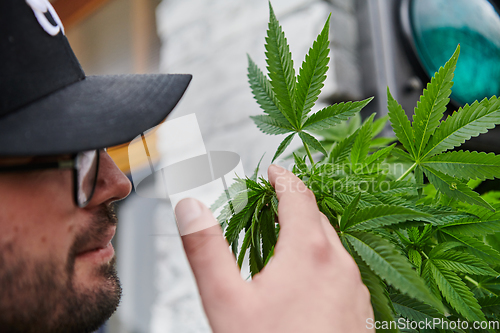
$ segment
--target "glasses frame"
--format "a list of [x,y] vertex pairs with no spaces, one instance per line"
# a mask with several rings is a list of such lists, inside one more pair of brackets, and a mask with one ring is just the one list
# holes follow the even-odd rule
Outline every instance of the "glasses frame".
[[79,181],[78,183],[79,167],[77,161],[79,157],[83,152],[72,154],[71,159],[60,159],[56,161],[46,162],[40,162],[0,166],[0,172],[18,172],[39,170],[52,169],[72,169],[73,173],[73,198],[74,202],[78,207],[82,208],[86,207],[91,200],[94,194],[97,182],[100,160],[100,154],[102,149],[96,149],[96,170],[91,192],[88,197],[87,201],[80,203],[78,198],[78,194],[80,190]]

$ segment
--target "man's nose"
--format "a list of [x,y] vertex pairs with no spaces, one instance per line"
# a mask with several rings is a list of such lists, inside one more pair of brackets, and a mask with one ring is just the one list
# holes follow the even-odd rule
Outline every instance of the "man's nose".
[[96,206],[104,203],[108,204],[115,201],[123,199],[130,194],[132,187],[131,183],[125,175],[116,165],[107,152],[101,151],[98,175],[95,191],[89,206]]

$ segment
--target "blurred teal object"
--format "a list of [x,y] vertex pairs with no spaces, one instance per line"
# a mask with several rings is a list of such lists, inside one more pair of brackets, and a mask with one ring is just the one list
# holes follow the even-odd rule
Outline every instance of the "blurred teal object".
[[459,43],[461,47],[461,52],[455,73],[452,99],[462,105],[491,96],[500,94],[500,18],[494,6],[488,0],[412,0],[410,8],[410,21],[415,47],[424,68],[430,78],[451,56]]

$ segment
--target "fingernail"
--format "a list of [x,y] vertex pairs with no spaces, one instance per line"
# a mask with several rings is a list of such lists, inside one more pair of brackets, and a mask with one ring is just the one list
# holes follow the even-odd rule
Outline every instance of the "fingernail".
[[175,210],[175,214],[179,227],[182,225],[186,226],[202,214],[202,210],[200,204],[195,199],[187,198],[182,200],[176,205]]
[[[278,174],[282,174],[286,173],[286,169],[276,164],[271,164],[269,167],[271,172],[274,172]],[[272,170],[273,169],[275,170]]]
[[270,168],[275,168],[275,171],[278,172],[286,172],[286,170],[282,167],[278,165],[274,164],[272,164],[271,163]]

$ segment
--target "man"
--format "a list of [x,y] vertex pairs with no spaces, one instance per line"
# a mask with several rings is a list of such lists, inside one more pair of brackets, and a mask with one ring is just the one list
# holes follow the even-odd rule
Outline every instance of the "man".
[[[190,75],[146,75],[86,77],[65,38],[63,26],[47,0],[1,0],[0,5],[0,332],[91,332],[100,326],[118,307],[121,290],[114,268],[114,251],[110,243],[117,225],[111,203],[126,197],[131,189],[130,183],[103,148],[125,142],[163,120],[181,97],[190,80]],[[366,320],[373,317],[369,294],[362,282],[357,267],[326,218],[317,208],[314,196],[296,176],[280,167],[270,166],[269,178],[278,193],[281,231],[272,262],[249,283],[241,280],[238,269],[218,226],[208,228],[182,237],[187,256],[194,272],[207,316],[214,332],[366,332]],[[184,199],[175,208],[178,223],[212,224],[213,217],[208,208],[193,199]]]

